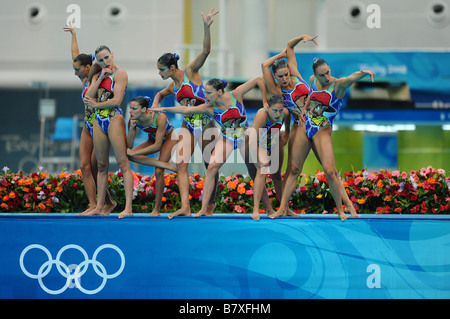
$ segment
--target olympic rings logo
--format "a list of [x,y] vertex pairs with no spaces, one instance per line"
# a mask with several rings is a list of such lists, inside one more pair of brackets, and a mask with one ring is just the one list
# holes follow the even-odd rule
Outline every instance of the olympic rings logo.
[[[44,246],[37,244],[31,244],[24,249],[20,256],[20,266],[24,274],[30,278],[37,279],[41,288],[49,294],[57,295],[62,293],[68,288],[73,288],[74,286],[84,293],[89,295],[99,293],[104,287],[108,279],[115,278],[121,274],[125,266],[125,258],[123,253],[117,246],[110,244],[106,244],[102,245],[96,249],[91,259],[90,260],[85,250],[80,246],[73,244],[66,245],[60,249],[54,260],[49,250]],[[104,266],[96,260],[97,256],[102,250],[107,248],[115,250],[119,254],[121,261],[121,266],[114,274],[108,274]],[[47,255],[48,261],[44,262],[40,267],[36,275],[31,273],[24,267],[24,257],[30,249],[40,249]],[[61,275],[66,278],[66,283],[61,289],[55,290],[49,289],[43,282],[43,278],[48,275],[51,270],[53,265],[56,265],[56,268]],[[95,273],[103,279],[99,287],[93,290],[89,290],[82,287],[80,278],[87,270],[91,263],[95,272]],[[84,261],[77,265],[67,265],[60,260],[62,254],[69,249],[75,249],[82,253],[84,257]]]

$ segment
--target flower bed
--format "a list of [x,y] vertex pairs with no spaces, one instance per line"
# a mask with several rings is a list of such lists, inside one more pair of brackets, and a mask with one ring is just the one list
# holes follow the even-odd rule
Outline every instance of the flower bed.
[[[430,166],[417,171],[406,172],[382,170],[378,172],[370,172],[366,170],[355,172],[345,172],[341,177],[347,193],[359,214],[450,214],[450,178],[443,169],[435,169]],[[20,172],[12,174],[6,166],[0,176],[0,212],[82,212],[88,205],[80,170],[70,173],[64,172],[54,175],[49,174],[41,169],[37,172],[27,175]],[[298,186],[291,199],[290,204],[292,210],[299,213],[323,213],[336,211],[324,172],[319,171],[313,176],[300,175]],[[251,213],[253,206],[253,182],[250,177],[238,174],[231,176],[221,176],[218,187],[216,213]],[[151,212],[154,204],[155,176],[141,176],[134,172],[133,212],[140,213]],[[177,174],[165,174],[165,187],[161,212],[174,212],[179,208],[181,203],[178,190]],[[125,203],[122,172],[109,173],[109,190],[118,205],[116,210],[121,212]],[[204,182],[202,176],[195,174],[190,176],[190,196],[191,209],[194,213],[200,209]],[[265,181],[272,205],[276,209],[280,203],[274,193],[274,186],[269,175]],[[262,204],[260,212],[265,213]]]

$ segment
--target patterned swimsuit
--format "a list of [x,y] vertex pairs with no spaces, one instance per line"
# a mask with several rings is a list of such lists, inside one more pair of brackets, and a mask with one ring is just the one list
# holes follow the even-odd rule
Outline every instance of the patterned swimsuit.
[[[155,115],[153,119],[153,121],[151,125],[146,127],[141,124],[138,122],[136,122],[136,126],[145,132],[148,133],[149,139],[150,137],[154,143],[155,141],[157,130],[157,119],[159,115],[159,113],[154,113]],[[163,141],[163,143],[170,134],[171,134],[174,127],[167,118],[166,122],[165,133]]]
[[307,137],[311,140],[316,133],[323,127],[331,126],[335,117],[342,106],[343,100],[336,97],[335,89],[335,81],[325,90],[318,90],[316,86],[316,78],[314,78],[311,88],[310,99],[311,106],[306,118],[306,123],[305,125]]
[[[180,88],[176,88],[174,83],[173,88],[177,101],[182,105],[191,107],[206,103],[206,99],[205,92],[203,84],[199,86],[195,85],[192,81],[190,81],[184,72],[183,76],[183,80],[182,84]],[[197,138],[201,135],[203,128],[212,120],[209,115],[197,114],[185,114],[183,120],[190,132]]]
[[[112,107],[103,109],[97,108],[95,110],[95,117],[102,130],[106,134],[108,134],[108,130],[111,118],[119,114],[123,116],[123,112],[119,106]],[[97,91],[97,102],[102,102],[114,98],[114,86],[115,82],[114,79],[114,75],[118,68],[110,75],[107,78],[103,79]],[[125,88],[124,95],[125,95],[126,90]]]
[[294,89],[290,90],[286,89],[282,89],[282,93],[284,102],[284,106],[289,110],[292,115],[295,124],[299,123],[298,119],[301,114],[303,106],[300,101],[300,97],[304,96],[308,96],[310,92],[310,89],[307,83],[299,77],[291,76],[291,78],[295,83]]
[[[259,130],[259,138],[258,145],[265,148],[269,151],[269,154],[271,154],[272,148],[277,143],[279,135],[280,130],[284,123],[285,116],[283,112],[280,118],[277,122],[271,122],[269,116],[267,116],[267,120],[265,126]],[[267,112],[263,107],[257,111],[262,111]]]
[[[95,109],[89,105],[85,104],[85,108],[84,119],[85,125],[91,137],[93,137],[93,129],[95,118]],[[88,82],[87,80],[84,84],[81,94],[81,97],[84,104],[84,98],[88,88]]]
[[231,100],[231,106],[225,111],[218,108],[213,104],[214,114],[213,120],[218,124],[222,135],[227,141],[233,145],[234,149],[239,148],[245,141],[245,137],[248,126],[247,116],[245,108],[239,101],[237,101],[231,92],[229,92]]

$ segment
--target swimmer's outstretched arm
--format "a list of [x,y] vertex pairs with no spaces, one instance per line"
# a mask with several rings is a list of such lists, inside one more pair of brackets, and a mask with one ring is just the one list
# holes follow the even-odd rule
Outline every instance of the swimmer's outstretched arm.
[[202,104],[195,107],[180,106],[162,107],[152,107],[152,111],[165,113],[163,112],[166,112],[184,114],[204,114],[213,115],[212,106],[211,104]]
[[374,82],[374,79],[375,73],[369,70],[360,70],[362,71],[358,71],[347,77],[340,78],[336,80],[336,85],[335,87],[336,91],[336,95],[338,98],[344,95],[346,89],[352,85],[355,82],[363,78],[368,75],[371,77],[372,82]]

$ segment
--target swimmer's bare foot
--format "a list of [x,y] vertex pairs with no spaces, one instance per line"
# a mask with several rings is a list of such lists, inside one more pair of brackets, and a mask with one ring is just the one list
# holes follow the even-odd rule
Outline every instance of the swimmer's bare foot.
[[260,220],[260,215],[259,210],[257,211],[253,211],[252,215],[251,213],[251,218],[256,221]]
[[168,218],[171,219],[177,216],[191,216],[191,213],[190,208],[183,208],[182,206],[182,208],[173,213],[168,215]]
[[273,219],[277,217],[284,216],[286,216],[286,213],[281,208],[273,214],[269,215],[269,217]]
[[105,203],[105,204],[102,210],[103,214],[101,215],[109,215],[114,210],[117,205],[117,204],[114,200],[110,200],[112,201],[110,202]]
[[160,211],[154,210],[153,209],[152,213],[149,214],[149,216],[160,216]]
[[119,214],[118,217],[120,219],[122,219],[126,217],[131,216],[133,215],[132,211],[127,211],[125,210]]
[[342,221],[345,221],[348,217],[347,213],[346,215],[345,212],[341,211],[337,213],[339,214],[338,215]]
[[276,214],[276,211],[271,207],[268,209],[266,209],[266,213],[268,217],[269,215],[269,217],[273,215],[274,214]]
[[205,216],[212,216],[212,214],[210,215],[208,215],[206,211],[204,210],[200,210],[200,211],[192,216],[196,217]]
[[96,208],[94,209],[89,211],[84,214],[86,216],[100,215],[104,215],[103,210],[100,208]]
[[76,215],[80,216],[83,215],[87,215],[88,213],[96,208],[96,205],[89,205],[89,208],[88,208],[84,211]]
[[288,207],[287,212],[287,216],[297,216],[295,217],[301,216],[290,209]]
[[171,161],[168,164],[168,165],[167,169],[176,173],[177,173],[178,170],[175,164]]
[[208,204],[205,215],[208,216],[212,216],[214,212],[216,205],[216,203],[212,203]]
[[346,207],[345,211],[350,213],[352,217],[356,217],[358,218],[360,217],[359,213],[358,215],[353,205],[349,205],[348,208]]

